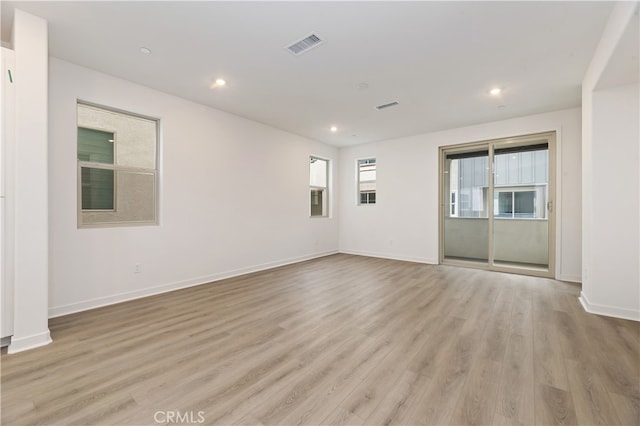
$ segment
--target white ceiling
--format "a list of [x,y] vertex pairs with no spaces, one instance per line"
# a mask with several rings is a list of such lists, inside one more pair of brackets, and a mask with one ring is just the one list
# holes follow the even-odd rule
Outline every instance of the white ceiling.
[[[580,84],[614,3],[608,2],[170,2],[2,2],[2,40],[8,41],[14,6],[49,20],[50,55],[336,146],[346,146],[566,108],[580,105]],[[314,31],[327,42],[296,58],[284,47]],[[229,82],[224,88],[210,89],[211,83],[220,76]],[[378,112],[374,106],[398,100],[399,106]],[[491,97],[487,91],[497,85],[504,90],[499,97]],[[151,56],[139,53],[142,46],[152,49]],[[333,124],[339,128],[335,134],[328,130]]]

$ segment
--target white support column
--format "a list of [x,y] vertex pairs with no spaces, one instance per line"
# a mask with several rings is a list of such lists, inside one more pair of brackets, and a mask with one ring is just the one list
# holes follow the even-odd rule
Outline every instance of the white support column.
[[[638,83],[609,88],[598,87],[625,32],[633,23],[637,24],[637,2],[618,2],[614,8],[583,80],[582,95],[582,233],[582,289],[580,301],[587,312],[640,321],[640,272],[637,266],[640,262],[638,203],[633,194],[637,194],[640,183],[638,171],[638,151],[639,130],[638,121]],[[621,201],[621,193],[628,194]]]
[[47,21],[19,10],[15,10],[13,33],[13,43],[15,54],[15,70],[14,81],[16,85],[15,116],[15,128],[14,187],[15,191],[14,210],[14,333],[7,352],[14,353],[48,344],[51,340],[48,325],[48,283],[49,279],[48,262],[48,44]]

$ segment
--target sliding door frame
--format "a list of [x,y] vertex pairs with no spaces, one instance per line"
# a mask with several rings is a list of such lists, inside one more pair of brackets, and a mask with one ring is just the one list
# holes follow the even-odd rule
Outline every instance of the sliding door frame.
[[[526,135],[473,142],[439,147],[438,201],[439,211],[439,263],[445,265],[466,267],[487,270],[551,278],[555,278],[556,256],[556,135],[554,131]],[[501,149],[506,146],[514,147],[531,145],[545,138],[548,145],[548,198],[547,202],[548,228],[548,269],[540,269],[501,264],[496,265],[494,261],[494,201],[494,147],[499,144]],[[488,209],[488,259],[486,263],[445,258],[445,208],[450,208],[445,200],[444,185],[446,154],[475,150],[488,150],[488,180],[487,199]]]

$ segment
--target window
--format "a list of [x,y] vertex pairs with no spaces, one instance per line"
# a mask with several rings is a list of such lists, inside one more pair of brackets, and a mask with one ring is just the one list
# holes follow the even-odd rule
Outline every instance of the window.
[[78,103],[77,108],[78,213],[78,223],[80,227],[125,224],[156,224],[157,138],[157,121],[135,115],[86,104]]
[[310,217],[324,217],[328,216],[328,180],[329,162],[330,161],[311,156],[310,159]]
[[486,174],[488,166],[488,150],[474,150],[469,152],[447,154],[447,162],[449,209],[449,217],[472,218],[488,218],[488,182]]
[[544,193],[546,188],[540,187],[529,187],[525,189],[509,190],[502,190],[496,191],[496,195],[494,198],[494,216],[497,218],[545,218],[544,203],[543,201],[542,206],[538,206],[538,198],[544,198]]
[[362,159],[357,161],[358,187],[358,196],[359,204],[376,204],[376,158],[370,158],[368,159]]
[[[493,214],[495,218],[522,219],[543,219],[547,218],[545,205],[548,198],[548,144],[538,143],[531,145],[494,149],[494,174]],[[489,182],[487,173],[489,169],[488,150],[472,148],[468,151],[455,151],[446,155],[446,194],[448,194],[448,217],[467,218],[488,218],[490,203]]]

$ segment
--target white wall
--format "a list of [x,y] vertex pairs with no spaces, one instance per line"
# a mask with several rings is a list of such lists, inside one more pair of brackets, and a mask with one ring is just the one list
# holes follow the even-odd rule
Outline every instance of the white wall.
[[640,224],[637,213],[640,209],[640,205],[637,195],[640,189],[640,142],[639,119],[640,115],[639,98],[640,85],[633,84],[592,92],[592,161],[591,166],[593,203],[591,207],[592,226],[591,231],[591,259],[582,291],[582,299],[588,310],[596,313],[640,320],[640,275],[637,266],[640,262]]
[[13,200],[7,198],[7,207],[12,209],[14,238],[12,247],[6,247],[12,252],[14,285],[14,331],[8,351],[13,353],[43,345],[51,342],[47,320],[48,268],[48,196],[47,161],[48,143],[47,139],[48,49],[47,21],[16,9],[14,17],[13,40],[15,55],[15,71],[14,80],[16,85],[15,114],[15,147],[12,158],[6,160],[13,163],[11,169],[13,175],[9,179],[12,183]]
[[[638,215],[639,208],[637,195],[640,191],[640,128],[640,96],[636,73],[636,84],[626,84],[614,88],[610,80],[607,88],[598,86],[603,77],[612,71],[619,76],[621,70],[610,68],[625,32],[638,25],[637,2],[618,2],[614,8],[584,78],[582,90],[583,137],[582,146],[583,200],[582,204],[583,220],[582,236],[583,282],[580,300],[583,306],[588,312],[640,321],[640,247],[640,219]],[[627,65],[633,70],[633,61],[626,60]]]
[[[430,263],[438,263],[438,148],[442,146],[550,131],[557,131],[557,179],[556,210],[557,218],[556,277],[571,281],[581,281],[580,235],[580,184],[581,174],[580,151],[580,108],[560,111],[425,134],[342,149],[340,153],[340,178],[341,194],[340,217],[340,250],[349,253],[362,254]],[[356,184],[355,166],[356,158],[377,157],[377,192],[375,205],[357,206],[356,201]]]
[[[336,218],[309,218],[309,156],[313,155],[337,161],[338,149],[326,145],[59,60],[50,58],[49,134],[51,146],[49,158],[50,210],[50,278],[49,315],[54,316],[154,293],[318,256],[338,251],[338,224]],[[76,104],[78,99],[161,119],[160,226],[78,229],[76,214]],[[335,196],[330,204],[335,217],[337,206]],[[333,167],[332,181],[337,182],[337,167]],[[134,273],[136,264],[140,265],[141,273]]]

